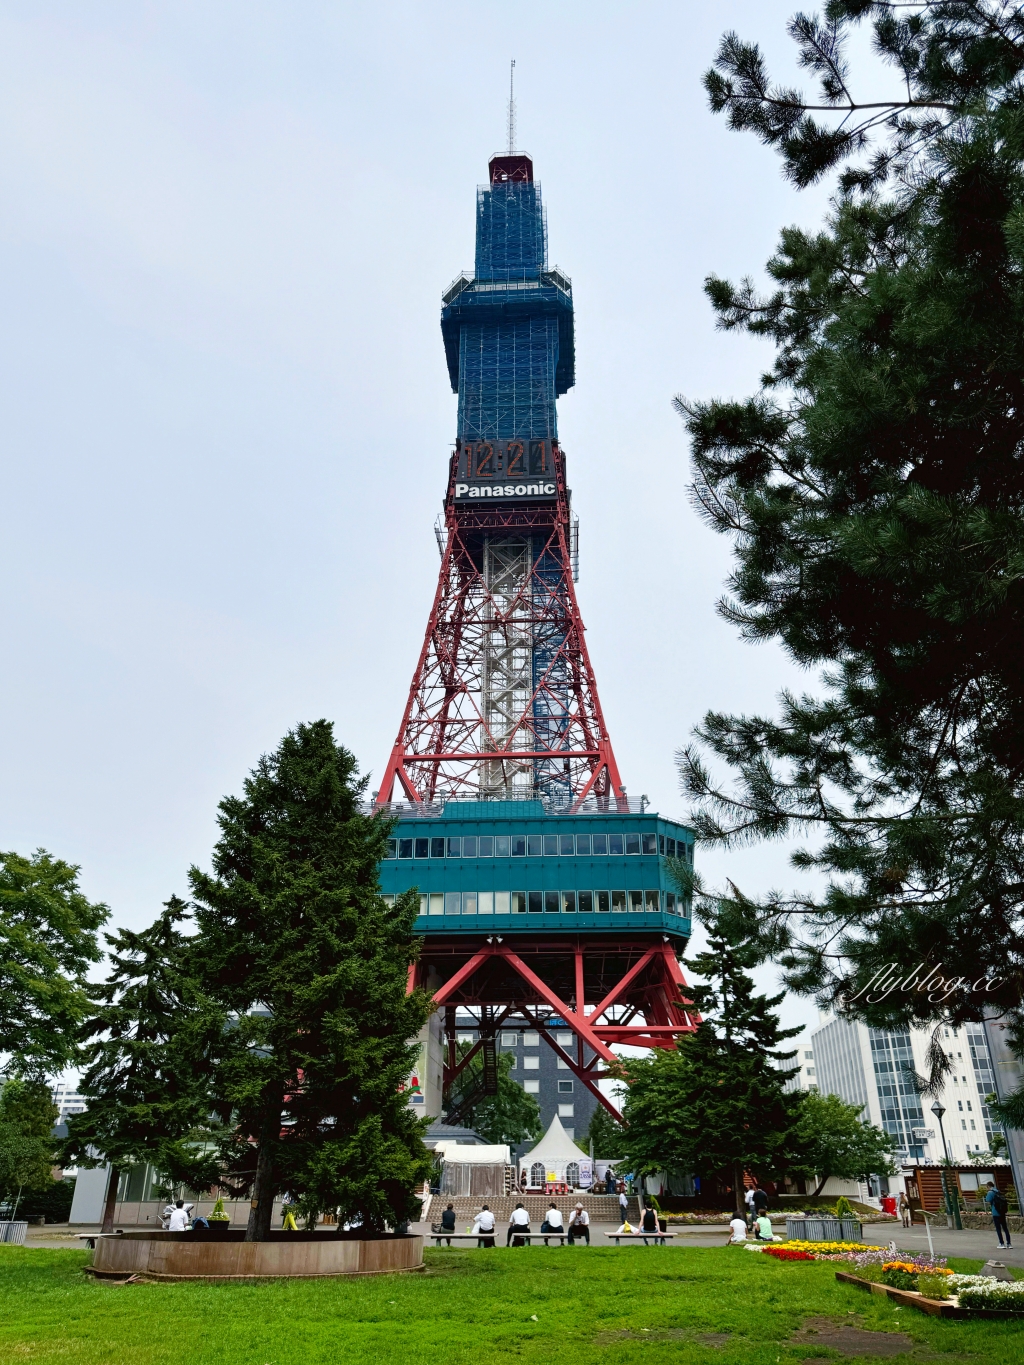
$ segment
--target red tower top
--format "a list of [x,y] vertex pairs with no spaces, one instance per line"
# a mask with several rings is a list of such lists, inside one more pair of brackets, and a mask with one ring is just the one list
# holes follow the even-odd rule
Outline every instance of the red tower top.
[[524,152],[494,154],[489,161],[489,180],[491,184],[511,181],[533,183],[533,165],[531,157]]

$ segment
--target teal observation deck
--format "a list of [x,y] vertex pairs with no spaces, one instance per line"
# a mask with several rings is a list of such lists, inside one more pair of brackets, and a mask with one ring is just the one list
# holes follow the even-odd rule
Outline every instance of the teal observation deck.
[[430,936],[501,934],[612,934],[625,929],[670,936],[681,953],[691,930],[689,906],[680,894],[675,870],[693,863],[693,833],[688,827],[649,810],[551,813],[541,801],[451,801],[427,807],[389,807],[399,818],[381,868],[382,892],[390,899],[415,887],[420,893],[420,913],[415,924],[415,933]]

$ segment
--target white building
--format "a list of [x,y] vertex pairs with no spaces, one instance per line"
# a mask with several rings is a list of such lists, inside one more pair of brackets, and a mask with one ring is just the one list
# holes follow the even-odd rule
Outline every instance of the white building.
[[54,1082],[51,1091],[52,1102],[60,1111],[57,1123],[65,1123],[69,1116],[84,1112],[87,1106],[86,1100],[75,1089],[76,1082],[62,1080]]
[[786,1092],[803,1091],[813,1091],[819,1088],[817,1078],[812,1039],[807,1029],[797,1037],[789,1040],[781,1046],[786,1050],[794,1050],[796,1055],[779,1065],[784,1069],[789,1070],[798,1069],[786,1082],[785,1087]]
[[[928,1071],[926,1056],[932,1029],[916,1028],[901,1032],[888,1032],[842,1018],[830,1018],[811,1035],[813,1076],[821,1093],[839,1095],[846,1103],[863,1105],[862,1117],[896,1138],[898,1160],[905,1164],[922,1161],[938,1162],[944,1157],[942,1131],[931,1109],[936,1100],[918,1095],[910,1071],[924,1076]],[[969,1024],[958,1029],[943,1026],[940,1039],[952,1067],[938,1099],[945,1108],[943,1127],[950,1157],[960,1164],[989,1149],[994,1134],[1001,1131],[989,1112],[985,1097],[995,1089],[995,1077],[984,1028],[982,1024]]]

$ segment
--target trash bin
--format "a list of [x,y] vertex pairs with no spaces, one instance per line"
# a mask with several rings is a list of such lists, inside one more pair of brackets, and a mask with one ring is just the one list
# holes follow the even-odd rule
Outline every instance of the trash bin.
[[0,1221],[0,1242],[8,1244],[21,1245],[25,1242],[28,1224],[24,1221],[9,1221]]

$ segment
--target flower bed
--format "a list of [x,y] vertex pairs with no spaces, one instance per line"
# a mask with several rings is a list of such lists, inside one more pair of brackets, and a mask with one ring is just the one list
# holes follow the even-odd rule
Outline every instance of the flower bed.
[[1024,1314],[1024,1282],[1018,1281],[1011,1283],[980,1277],[955,1277],[959,1279],[986,1279],[987,1283],[968,1285],[957,1289],[957,1301],[961,1308],[989,1310],[995,1309]]
[[776,1246],[772,1245],[762,1248],[764,1254],[779,1260],[792,1261],[802,1260],[807,1261],[812,1261],[816,1259],[815,1255],[808,1251],[784,1245]]

